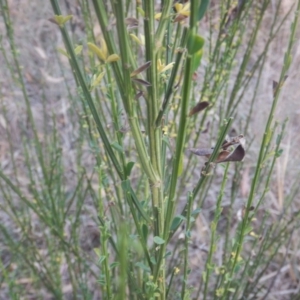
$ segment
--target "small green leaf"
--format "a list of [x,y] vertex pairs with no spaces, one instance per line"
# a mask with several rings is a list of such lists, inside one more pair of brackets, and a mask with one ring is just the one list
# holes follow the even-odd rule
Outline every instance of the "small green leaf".
[[100,276],[100,280],[99,278],[98,282],[100,285],[105,286],[106,284],[105,276],[103,274],[101,275]]
[[200,6],[198,10],[198,14],[197,19],[199,21],[203,18],[207,9],[209,2],[209,0],[201,0],[201,2]]
[[196,209],[192,211],[191,215],[194,216],[199,214],[201,210],[201,208],[196,208]]
[[271,129],[268,129],[267,133],[266,134],[266,145],[268,145],[271,139],[273,133]]
[[150,260],[152,263],[152,264],[156,265],[157,263],[157,262],[154,256],[152,256],[151,255]]
[[115,62],[119,60],[121,58],[116,54],[111,54],[113,55],[109,55],[106,60],[107,63]]
[[166,253],[164,257],[165,258],[166,258],[172,255],[172,253],[173,252],[170,251],[166,252]]
[[61,48],[57,48],[57,51],[63,55],[70,59],[70,57],[68,53],[63,49]]
[[244,233],[244,235],[248,235],[253,229],[253,227],[249,225],[249,226],[246,227]]
[[100,60],[105,61],[106,59],[106,54],[104,50],[106,50],[101,48],[100,48],[94,44],[89,42],[87,44],[89,49],[93,54],[97,55]]
[[268,153],[265,157],[263,161],[264,164],[268,159],[275,157],[273,156],[276,156],[276,152],[274,151],[272,151]]
[[126,176],[128,176],[129,177],[131,173],[133,167],[135,163],[131,161],[127,163],[126,168]]
[[190,230],[186,231],[185,234],[186,238],[190,239],[191,238],[191,234]]
[[202,50],[203,47],[205,42],[204,38],[199,35],[194,34],[190,34],[192,35],[189,35],[187,46],[188,52],[191,56],[192,55],[196,53],[201,50]]
[[280,157],[282,155],[283,151],[283,149],[279,149],[276,153],[276,157]]
[[98,257],[100,257],[100,249],[98,248],[94,248],[93,250]]
[[119,266],[120,265],[119,262],[114,262],[110,264],[110,269],[112,269]]
[[129,237],[131,240],[134,240],[138,238],[138,235],[134,234],[130,234]]
[[77,48],[76,46],[74,50],[75,54],[75,55],[79,55],[82,51],[83,47],[82,45],[78,45]]
[[163,142],[167,144],[165,145],[167,145],[169,149],[171,149],[170,146],[171,148],[170,144],[169,139],[167,136],[163,136],[162,139]]
[[143,9],[139,6],[138,8],[137,6],[137,10],[142,17],[145,17],[145,13]]
[[105,261],[106,257],[107,256],[103,256],[103,255],[99,257],[98,263],[100,264]]
[[278,134],[276,140],[276,145],[279,145],[281,143],[282,135],[283,134]]
[[234,268],[234,272],[235,274],[239,272],[242,266],[241,264],[237,264]]
[[181,215],[179,215],[175,217],[172,222],[170,229],[172,231],[178,228],[183,221],[187,219],[183,216]]
[[99,85],[101,81],[105,75],[105,72],[104,71],[102,72],[97,76],[93,76],[91,83],[91,89],[92,89]]
[[118,152],[123,153],[124,151],[121,145],[119,145],[116,141],[111,144],[112,148],[113,148],[118,151]]
[[128,180],[123,180],[121,184],[123,190],[127,195],[131,195],[131,198],[135,206],[140,213],[143,218],[148,222],[149,222],[149,218],[145,212],[132,188],[131,189],[130,181]]
[[150,273],[150,271],[151,271],[149,267],[142,262],[138,262],[134,265],[137,267],[138,267],[147,272]]
[[54,18],[55,22],[61,27],[74,16],[70,15],[64,16],[62,15],[55,15]]
[[161,245],[165,243],[165,241],[161,238],[158,236],[156,236],[153,238],[154,242],[155,243],[159,245]]
[[142,227],[142,231],[144,240],[146,241],[148,236],[148,226],[145,224],[143,224]]
[[203,49],[199,50],[201,51],[196,52],[194,56],[193,55],[192,68],[192,72],[195,72],[200,65],[203,53]]

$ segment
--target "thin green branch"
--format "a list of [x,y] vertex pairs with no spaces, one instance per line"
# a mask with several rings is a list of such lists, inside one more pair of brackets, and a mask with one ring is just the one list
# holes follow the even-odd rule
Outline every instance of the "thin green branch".
[[[60,27],[61,33],[62,33],[66,48],[70,56],[73,67],[81,87],[84,95],[89,105],[91,112],[96,123],[97,128],[103,142],[106,150],[117,172],[121,178],[125,178],[124,170],[121,167],[115,155],[108,139],[105,131],[96,109],[91,95],[86,82],[83,75],[78,63],[76,57],[72,44],[67,31],[64,27]],[[61,15],[60,7],[56,0],[51,0],[51,4],[56,15]]]
[[[289,40],[288,46],[284,58],[283,65],[280,77],[275,93],[274,98],[266,125],[260,150],[258,160],[257,158],[256,168],[250,191],[245,212],[236,244],[235,252],[232,264],[231,263],[229,274],[229,278],[233,277],[233,273],[239,258],[242,249],[246,231],[248,226],[250,209],[254,200],[257,185],[259,180],[262,167],[263,158],[265,155],[265,148],[267,144],[268,140],[269,133],[278,101],[280,92],[280,88],[283,84],[286,73],[288,70],[292,61],[291,56],[292,47],[295,41],[296,30],[298,25],[298,19],[300,8],[300,0],[298,0],[297,7],[294,19],[291,26],[291,34]],[[225,287],[225,289],[227,292],[230,285],[230,281],[228,281]],[[228,296],[228,292],[223,294],[223,299]]]

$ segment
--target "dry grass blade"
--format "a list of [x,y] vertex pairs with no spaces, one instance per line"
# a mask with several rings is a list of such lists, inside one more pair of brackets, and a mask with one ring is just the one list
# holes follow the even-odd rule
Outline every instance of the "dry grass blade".
[[230,140],[229,141],[225,140],[222,145],[222,149],[226,149],[231,146],[242,143],[244,143],[242,139],[244,138],[243,135],[241,135],[234,137],[230,138]]
[[143,94],[143,91],[139,90],[141,91],[137,91],[139,92],[135,95],[135,100],[138,100],[142,95],[143,97],[144,92]]
[[129,17],[125,19],[126,24],[128,25],[128,29],[132,29],[137,28],[139,24],[138,19],[131,17]]
[[151,83],[147,81],[142,79],[137,79],[135,78],[131,80],[139,84],[144,86],[149,87],[151,86]]
[[200,112],[209,106],[209,102],[205,101],[201,101],[203,102],[200,102],[194,107],[190,110],[189,115],[190,116],[194,115],[195,114]]
[[50,21],[50,22],[55,24],[58,25],[60,24],[52,17],[53,18],[49,18],[48,21]]
[[[215,163],[219,163],[233,161],[242,161],[245,155],[244,144],[245,144],[245,140],[243,136],[244,135],[239,135],[239,136],[231,138],[230,142],[226,140],[223,142],[222,149],[219,154],[215,162]],[[212,153],[214,148],[191,148],[190,151],[191,152],[196,155],[200,156],[204,156],[208,158],[209,158]],[[231,151],[227,150],[230,146],[236,145],[237,144],[239,145],[236,147]]]
[[204,156],[208,158],[213,152],[213,148],[192,148],[190,149],[189,150],[189,151],[196,155],[200,156]]
[[144,71],[150,67],[152,62],[150,61],[147,62],[143,65],[138,68],[131,73],[130,76],[133,77],[139,74]]
[[[273,95],[275,98],[276,91],[278,87],[278,82],[274,80],[273,79],[272,85]],[[281,88],[285,82],[288,77],[287,75],[286,75],[283,80],[282,83],[279,88]]]
[[235,150],[228,155],[224,160],[220,161],[221,162],[238,161],[242,161],[245,155],[245,151],[243,146],[240,144],[239,146],[235,148]]

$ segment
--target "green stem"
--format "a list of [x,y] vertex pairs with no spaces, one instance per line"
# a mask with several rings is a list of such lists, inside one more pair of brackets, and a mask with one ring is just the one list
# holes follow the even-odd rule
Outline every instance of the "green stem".
[[[160,19],[160,20],[155,36],[155,40],[158,45],[159,48],[162,44],[163,36],[164,38],[166,28],[170,21],[170,13],[173,2],[174,1],[168,0],[164,0],[163,3],[162,13]],[[147,0],[144,2],[155,2],[153,1],[147,1]],[[155,46],[154,49],[156,48]]]
[[[158,91],[157,66],[157,54],[160,47],[157,50],[155,35],[154,1],[145,1],[144,4],[145,15],[144,20],[145,47],[146,53],[146,61],[151,61],[151,65],[147,70],[147,79],[152,85],[148,88],[147,105],[147,110],[148,132],[150,152],[150,157],[151,163],[157,175],[158,180],[150,185],[151,191],[153,212],[154,214],[154,235],[162,238],[164,230],[164,215],[163,188],[161,146],[162,137],[160,128],[156,128],[155,124],[155,120],[158,113],[159,102]],[[155,272],[154,280],[157,282],[161,296],[161,300],[165,298],[165,280],[164,259],[162,259],[155,267],[154,274]],[[159,255],[159,251],[156,251],[156,259],[158,262]]]
[[191,231],[190,233],[191,227],[191,221],[192,215],[191,217],[193,198],[194,198],[192,193],[190,192],[188,197],[187,210],[187,218],[185,234],[184,251],[184,264],[183,279],[181,295],[181,299],[185,299],[186,283],[187,283],[188,275],[188,261],[189,247],[189,243],[191,236]]
[[163,103],[159,111],[159,113],[155,122],[156,127],[158,127],[161,125],[161,121],[164,114],[167,108],[172,94],[176,88],[174,85],[175,80],[179,69],[181,60],[184,53],[184,48],[187,42],[188,32],[187,28],[185,28],[183,32],[181,40],[180,45],[181,50],[177,52],[175,63],[172,69],[172,71],[168,84]]
[[[114,153],[107,136],[94,104],[92,97],[88,88],[81,70],[77,61],[75,53],[70,39],[65,27],[60,27],[61,33],[62,33],[66,48],[71,58],[71,64],[73,67],[81,87],[84,95],[89,105],[92,114],[97,126],[98,131],[104,144],[106,150],[117,172],[121,178],[124,178],[124,173]],[[57,0],[51,0],[51,4],[56,15],[61,15],[60,7]]]
[[223,177],[223,179],[220,192],[217,201],[214,218],[211,225],[211,234],[210,247],[206,264],[205,271],[206,269],[205,285],[203,295],[203,299],[205,300],[208,294],[209,280],[212,270],[212,264],[211,266],[214,250],[216,246],[216,234],[217,226],[222,210],[222,209],[221,205],[224,193],[225,186],[227,181],[227,176],[229,167],[229,163],[226,163],[225,171]]
[[[270,111],[262,141],[258,159],[257,161],[255,173],[252,183],[251,188],[248,199],[244,217],[243,218],[239,235],[236,244],[235,254],[233,262],[231,266],[229,274],[229,278],[232,278],[234,270],[243,247],[243,243],[249,220],[250,207],[251,207],[255,196],[257,184],[258,184],[262,167],[263,158],[265,154],[265,148],[268,142],[268,133],[269,133],[278,101],[280,92],[280,88],[284,81],[284,78],[288,69],[289,69],[291,62],[291,53],[292,47],[295,41],[296,29],[298,25],[298,19],[300,8],[300,0],[298,2],[294,20],[291,27],[291,33],[287,49],[284,58],[283,66],[278,84],[276,89],[274,99]],[[228,281],[225,287],[226,292],[229,289],[230,281]],[[223,299],[228,296],[227,292],[223,294]]]
[[[113,2],[115,14],[116,14],[118,38],[121,46],[120,50],[122,65],[122,83],[119,83],[119,88],[121,93],[124,106],[128,115],[129,122],[141,164],[144,171],[147,175],[151,183],[152,184],[156,185],[159,181],[157,173],[150,159],[143,139],[142,134],[138,120],[137,103],[135,103],[134,98],[132,84],[130,74],[131,52],[129,44],[128,35],[126,28],[126,24],[124,16],[124,12],[123,3],[121,0],[116,0],[118,1]],[[103,3],[100,0],[99,3]]]
[[111,277],[109,265],[109,254],[107,244],[109,233],[109,228],[107,228],[107,225],[105,221],[105,213],[104,202],[102,198],[102,193],[101,189],[102,185],[101,181],[102,179],[102,172],[103,172],[100,166],[98,168],[99,187],[98,194],[98,203],[99,211],[98,213],[101,219],[104,220],[104,224],[99,225],[101,234],[101,257],[104,257],[103,261],[102,259],[101,267],[103,267],[105,276],[105,288],[106,286],[105,294],[107,298],[107,299],[111,299],[112,295],[111,286]]
[[[181,107],[179,126],[177,137],[175,154],[173,160],[173,165],[170,188],[165,219],[165,225],[164,229],[163,238],[166,241],[168,240],[170,227],[172,218],[174,214],[175,206],[175,196],[178,177],[179,169],[182,162],[183,151],[186,139],[186,135],[188,123],[188,113],[190,97],[191,86],[192,78],[192,71],[193,55],[187,55],[184,73],[184,78],[182,94]],[[199,7],[199,1],[193,1],[191,7],[190,26],[189,33],[191,36],[196,34],[197,17],[196,13]],[[166,247],[166,242],[159,252],[159,256],[158,265],[163,261],[164,254]]]
[[[228,131],[231,126],[233,119],[229,117],[229,120],[224,120],[225,124],[224,124],[220,134],[220,136],[216,145],[214,148],[214,152],[211,155],[204,169],[201,173],[201,177],[198,182],[196,186],[193,190],[193,196],[195,200],[195,198],[200,190],[200,189],[207,179],[213,163],[217,157],[220,149]],[[170,239],[176,231],[180,226],[182,222],[179,222],[176,227],[172,229],[169,233],[168,239]],[[180,214],[185,217],[187,214],[187,203]],[[196,218],[198,214],[194,216]]]

